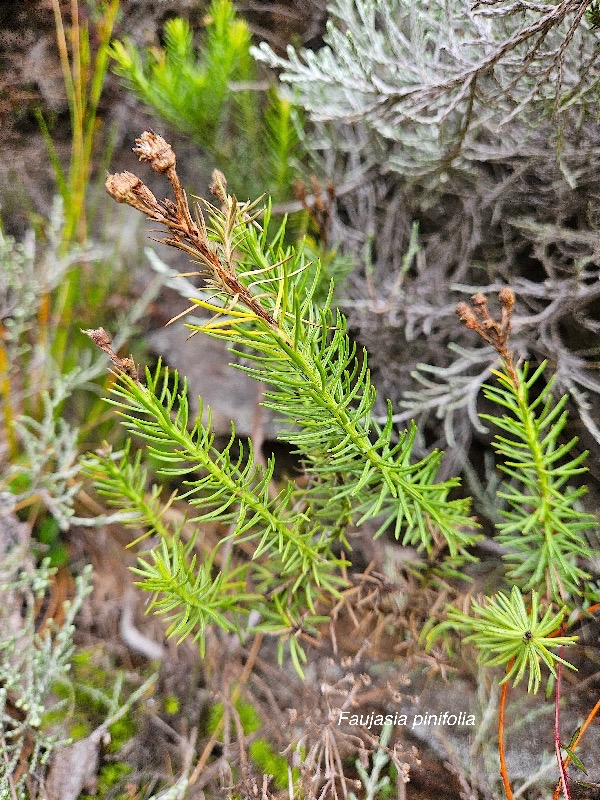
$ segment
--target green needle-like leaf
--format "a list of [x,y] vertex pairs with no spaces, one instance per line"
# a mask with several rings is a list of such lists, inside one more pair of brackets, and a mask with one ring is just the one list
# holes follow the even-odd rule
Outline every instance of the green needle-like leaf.
[[559,443],[567,421],[566,396],[555,402],[551,392],[552,380],[532,399],[530,392],[542,375],[545,367],[545,362],[529,377],[527,364],[517,372],[517,385],[505,372],[495,371],[499,386],[484,386],[485,397],[511,412],[509,416],[481,415],[509,435],[497,435],[494,441],[497,453],[504,459],[499,468],[511,479],[497,495],[507,503],[508,508],[502,511],[504,521],[498,525],[498,540],[507,547],[506,559],[514,564],[508,572],[509,579],[519,581],[525,590],[549,591],[555,599],[562,600],[570,594],[581,594],[590,576],[580,564],[580,558],[591,558],[592,552],[584,533],[597,525],[596,518],[573,507],[585,491],[584,487],[573,488],[569,483],[572,476],[586,471],[582,465],[588,453],[570,456],[577,438]]
[[567,610],[563,608],[555,614],[550,607],[546,609],[540,620],[538,594],[534,591],[531,595],[531,608],[527,610],[524,599],[518,588],[514,585],[509,596],[500,592],[480,603],[475,600],[471,602],[473,617],[451,607],[448,614],[448,626],[467,634],[465,640],[473,643],[479,650],[481,662],[489,666],[508,665],[507,672],[501,683],[512,680],[515,685],[528,673],[528,692],[537,693],[541,679],[540,660],[546,665],[551,673],[555,676],[555,664],[559,662],[570,668],[575,669],[571,664],[551,651],[577,641],[575,636],[551,636],[559,628]]

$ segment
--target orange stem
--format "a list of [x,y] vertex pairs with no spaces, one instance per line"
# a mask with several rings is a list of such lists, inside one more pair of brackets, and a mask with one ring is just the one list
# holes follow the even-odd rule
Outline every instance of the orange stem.
[[[589,713],[585,721],[581,727],[577,736],[570,748],[571,750],[575,749],[583,736],[585,732],[600,709],[600,701],[600,699]],[[558,800],[562,783],[563,782],[559,781],[553,796],[553,800]],[[562,765],[566,768],[571,759],[569,755],[567,754]]]
[[[585,721],[581,727],[570,749],[574,750],[579,743],[585,732],[600,709],[600,699],[589,713]],[[584,613],[579,614],[578,620],[584,619],[587,615],[600,610],[600,603],[596,603],[586,609]],[[558,800],[563,782],[559,780],[555,789],[552,800]],[[566,769],[572,758],[567,754],[563,762],[563,768]],[[559,629],[551,635],[555,635],[561,632]]]
[[505,759],[504,740],[504,721],[506,701],[509,686],[507,681],[503,686],[500,703],[499,713],[498,743],[500,766],[500,774],[502,779],[507,800],[513,800],[513,796],[508,777],[507,768]]

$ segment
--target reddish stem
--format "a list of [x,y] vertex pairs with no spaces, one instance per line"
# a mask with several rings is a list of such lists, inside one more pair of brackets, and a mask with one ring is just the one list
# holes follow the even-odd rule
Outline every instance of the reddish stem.
[[[506,701],[509,685],[507,681],[503,686],[500,702],[499,711],[498,743],[500,766],[500,774],[502,779],[507,800],[513,800],[513,796],[509,781],[508,776],[505,758],[504,741],[504,720]],[[510,669],[511,664],[508,665]]]
[[[593,709],[589,713],[585,721],[581,727],[574,741],[570,748],[571,750],[575,750],[585,732],[600,709],[600,700],[598,700]],[[562,783],[563,782],[559,780],[553,796],[553,800],[558,800]],[[567,755],[563,763],[564,768],[567,767],[571,759],[569,755]]]
[[[589,713],[579,731],[570,748],[571,750],[575,750],[585,732],[600,709],[600,699]],[[600,610],[600,603],[596,603],[586,609],[585,613],[580,613],[577,620],[583,620],[588,615]],[[561,776],[554,791],[552,800],[558,800],[561,788],[564,784],[561,772]],[[571,760],[570,754],[567,754],[564,761],[560,760],[565,771]],[[551,634],[551,636],[562,634],[562,626]],[[559,661],[558,668],[561,666]]]
[[[562,784],[563,793],[566,800],[572,800],[567,778],[566,771],[561,752],[560,727],[560,703],[562,666],[561,662],[557,662],[556,686],[555,695],[554,735],[555,750],[560,774],[559,785]],[[564,646],[561,646],[558,654],[562,657]],[[561,633],[565,632],[561,630]]]

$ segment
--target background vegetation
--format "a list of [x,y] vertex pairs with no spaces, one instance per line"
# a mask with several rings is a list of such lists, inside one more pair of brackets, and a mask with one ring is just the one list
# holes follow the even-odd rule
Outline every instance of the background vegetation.
[[[600,744],[591,723],[598,708],[597,640],[598,354],[598,7],[594,1],[553,5],[342,0],[264,6],[240,2],[54,1],[0,11],[4,156],[0,165],[0,400],[2,409],[0,565],[4,597],[0,626],[1,798],[358,797],[595,797],[600,787]],[[220,376],[231,359],[248,378],[238,391],[233,432],[205,411],[191,367]],[[475,728],[338,724],[339,714],[419,713],[474,713]],[[159,353],[152,332],[171,319],[180,338]]]

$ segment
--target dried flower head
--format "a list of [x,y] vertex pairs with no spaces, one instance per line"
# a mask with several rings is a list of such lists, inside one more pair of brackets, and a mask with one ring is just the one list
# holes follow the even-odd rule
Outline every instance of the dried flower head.
[[502,307],[506,309],[511,312],[515,304],[515,295],[513,291],[510,287],[503,287],[499,293],[499,301]]
[[118,202],[130,204],[135,196],[134,191],[134,187],[141,183],[141,180],[131,172],[123,172],[109,175],[108,176],[105,183],[105,188],[109,195]]
[[476,315],[466,302],[462,301],[456,307],[456,312],[462,324],[469,329],[477,329],[478,325],[478,321]]
[[487,308],[487,300],[486,296],[482,293],[477,293],[472,296],[471,301],[473,306],[476,310],[480,308],[482,312]]
[[124,203],[133,207],[154,218],[161,218],[164,214],[164,210],[151,190],[134,174],[128,171],[107,176],[105,187],[108,194],[119,203]]
[[[224,206],[225,226],[230,240],[220,253],[212,246],[200,207],[196,206],[196,219],[192,216],[186,194],[177,175],[175,155],[170,144],[152,131],[145,131],[136,141],[134,151],[141,160],[149,162],[155,171],[165,173],[173,191],[175,202],[169,199],[159,202],[147,186],[136,176],[128,172],[108,176],[105,186],[107,191],[117,202],[126,203],[167,228],[169,234],[161,240],[165,244],[174,247],[188,254],[200,265],[208,284],[227,295],[234,303],[241,303],[253,311],[255,315],[273,327],[277,326],[275,319],[264,309],[259,300],[237,279],[235,250],[231,238],[240,219],[246,222],[253,220],[247,212],[256,204],[238,204],[236,198],[227,194],[227,181],[222,173],[215,169],[211,190]],[[129,371],[127,366],[115,361],[119,368]]]
[[511,328],[512,315],[515,303],[515,296],[513,290],[509,287],[503,287],[499,294],[499,300],[501,307],[501,321],[494,320],[489,311],[487,299],[484,294],[478,293],[472,296],[471,300],[472,308],[466,302],[460,302],[456,308],[456,312],[462,324],[469,329],[474,330],[490,345],[495,349],[504,362],[507,370],[513,380],[517,381],[517,374],[514,367],[514,359],[513,354],[508,345]]
[[139,157],[141,161],[148,161],[153,169],[160,174],[176,167],[176,156],[170,144],[162,137],[152,131],[144,131],[140,137],[136,139],[136,147],[132,150]]

